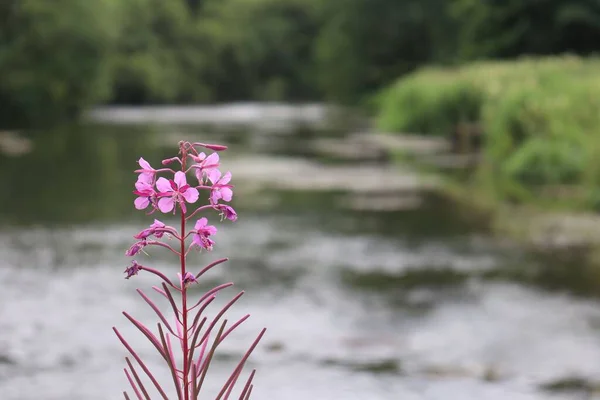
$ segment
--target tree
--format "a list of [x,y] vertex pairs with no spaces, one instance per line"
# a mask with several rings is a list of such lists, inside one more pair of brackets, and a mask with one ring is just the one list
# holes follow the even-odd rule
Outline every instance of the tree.
[[35,0],[6,0],[0,3],[0,101],[0,122],[3,126],[41,123],[74,116],[86,107],[104,99],[109,95],[110,83],[110,59],[117,36],[116,16],[118,12],[118,0],[96,0],[92,2],[73,0],[58,0],[50,2]]
[[524,54],[537,55],[547,55],[568,52],[588,54],[598,51],[598,43],[600,39],[600,0],[508,0],[504,1],[454,0],[451,13],[459,23],[460,31],[458,38],[461,58],[465,60],[481,58],[513,58]]

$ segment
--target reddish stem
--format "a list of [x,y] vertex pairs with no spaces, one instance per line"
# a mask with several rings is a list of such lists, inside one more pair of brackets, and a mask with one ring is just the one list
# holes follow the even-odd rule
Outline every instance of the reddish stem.
[[[181,291],[182,297],[182,339],[183,361],[183,384],[184,400],[190,400],[189,395],[189,375],[190,375],[188,359],[189,348],[188,339],[188,321],[187,298],[187,290],[186,285],[182,285]],[[180,252],[181,276],[185,278],[186,272],[186,251],[185,247],[186,227],[186,214],[182,206],[181,209],[181,215],[180,246]],[[182,163],[181,167],[182,171],[186,171],[186,164],[187,154],[186,150],[182,145],[181,149],[182,153],[181,157]]]

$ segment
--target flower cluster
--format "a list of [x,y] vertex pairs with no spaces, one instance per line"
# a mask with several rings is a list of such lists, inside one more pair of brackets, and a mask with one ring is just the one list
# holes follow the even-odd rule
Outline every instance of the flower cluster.
[[[196,273],[187,269],[187,256],[193,248],[211,251],[215,243],[213,238],[217,231],[205,216],[197,218],[197,214],[206,211],[217,211],[223,220],[237,221],[237,213],[231,206],[222,202],[231,202],[233,195],[230,172],[221,173],[218,151],[226,150],[225,146],[211,144],[179,142],[179,156],[162,160],[162,168],[154,168],[143,157],[138,160],[140,168],[134,171],[138,174],[133,193],[137,196],[133,203],[137,210],[149,210],[148,214],[159,213],[180,215],[180,229],[170,226],[157,219],[148,227],[133,236],[136,240],[124,254],[131,257],[138,255],[148,246],[157,246],[165,248],[176,255],[181,266],[176,280],[171,280],[167,274],[133,260],[124,272],[127,280],[142,271],[157,275],[162,281],[161,286],[152,288],[166,299],[174,315],[172,323],[154,302],[138,288],[138,292],[160,318],[157,335],[126,312],[123,313],[154,346],[165,360],[171,372],[178,399],[183,400],[197,399],[215,348],[250,315],[245,316],[226,329],[227,319],[222,322],[220,328],[214,328],[223,314],[242,296],[242,291],[225,305],[212,321],[202,313],[215,298],[217,293],[233,284],[223,284],[208,291],[193,306],[189,305],[188,288],[206,272],[227,259],[222,259],[212,262]],[[218,397],[228,398],[250,354],[264,334],[263,329],[235,369],[223,387]],[[116,328],[113,328],[119,339],[150,380],[162,398],[167,399],[166,393],[142,360]],[[148,392],[132,362],[126,358],[129,369],[125,368],[125,374],[137,398],[149,398]],[[240,394],[239,399],[248,399],[252,390],[253,371]],[[181,345],[181,357],[175,357],[171,337]],[[199,201],[202,191],[206,192],[206,204],[189,209]],[[212,346],[208,347],[209,337],[217,330]],[[195,222],[193,229],[185,229],[194,218]],[[163,239],[174,239],[177,244],[173,246]],[[180,169],[176,171],[169,165],[179,163]],[[198,148],[214,152],[207,155]],[[188,175],[193,175],[192,181],[188,183]],[[125,399],[129,399],[128,393],[124,392]],[[180,297],[180,306],[175,300]]]
[[[211,208],[219,212],[221,219],[225,218],[232,221],[237,220],[237,212],[229,205],[220,203],[220,201],[231,202],[233,195],[231,180],[231,172],[221,173],[218,153],[214,152],[207,156],[204,152],[198,152],[195,145],[186,144],[186,154],[193,163],[187,168],[181,171],[175,171],[170,168],[155,169],[143,157],[138,160],[140,168],[135,171],[138,175],[133,193],[138,196],[133,203],[138,210],[151,208],[150,212],[175,213],[179,209],[183,214],[187,213],[188,204],[194,204],[199,200],[201,190],[208,190],[208,206],[199,207],[195,212],[187,216],[187,220],[198,212]],[[134,236],[139,241],[133,244],[126,252],[126,256],[133,256],[137,254],[147,245],[165,244],[147,240],[152,236],[159,239],[166,233],[176,236],[176,229],[165,224],[156,219],[152,225]],[[203,217],[196,221],[192,245],[202,249],[211,250],[215,242],[209,237],[217,233],[217,227],[208,224],[207,218]],[[176,162],[185,168],[186,160],[176,156],[162,161],[163,166]],[[187,173],[193,171],[198,185],[188,184]],[[196,144],[210,149],[225,150],[224,146]],[[172,179],[164,177],[158,175],[164,173],[171,175]]]

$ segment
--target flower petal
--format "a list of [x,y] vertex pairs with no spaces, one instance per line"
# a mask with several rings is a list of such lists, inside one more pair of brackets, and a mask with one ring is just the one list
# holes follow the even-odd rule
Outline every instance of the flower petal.
[[135,199],[134,204],[136,209],[141,210],[142,210],[148,207],[149,203],[150,203],[148,197],[139,197]]
[[232,176],[231,172],[226,172],[223,176],[219,181],[220,184],[226,184],[230,182]]
[[194,171],[194,173],[199,183],[199,184],[203,184],[203,173],[201,168],[195,168]]
[[183,186],[187,185],[187,182],[185,173],[181,171],[175,172],[174,181],[179,189],[180,188]]
[[204,247],[203,246],[201,239],[201,236],[198,234],[194,234],[193,237],[192,243],[200,247]]
[[139,191],[147,191],[152,192],[153,190],[152,185],[148,182],[143,179],[138,179],[135,184],[135,188]]
[[156,186],[158,190],[162,193],[168,193],[172,191],[172,189],[170,183],[166,178],[162,177],[160,177],[156,182]]
[[164,228],[166,225],[162,222],[157,219],[155,219],[153,224],[149,227],[154,228]]
[[221,176],[221,172],[217,169],[216,168],[207,172],[208,178],[211,182],[213,184],[217,183],[219,180]]
[[141,157],[140,158],[138,162],[141,168],[145,170],[153,171],[154,170],[151,166],[146,160]]
[[141,182],[149,184],[149,185],[152,184],[153,179],[153,175],[152,173],[148,173],[144,172],[139,175],[136,183],[139,182]]
[[213,204],[217,204],[219,199],[221,198],[221,194],[219,190],[212,190],[210,196],[210,202]]
[[194,203],[198,200],[199,196],[199,193],[197,189],[190,187],[185,191],[182,194],[185,200],[189,203]]
[[221,189],[220,187],[221,197],[223,200],[228,202],[232,200],[233,192],[230,188],[226,187],[222,187]]
[[174,206],[174,201],[172,197],[162,197],[158,202],[158,207],[161,212],[166,213],[167,213],[173,210]]
[[200,230],[204,228],[207,224],[208,221],[206,217],[202,217],[196,222],[195,227],[196,230]]
[[219,163],[219,157],[218,153],[212,153],[204,160],[203,165],[207,167],[217,167]]

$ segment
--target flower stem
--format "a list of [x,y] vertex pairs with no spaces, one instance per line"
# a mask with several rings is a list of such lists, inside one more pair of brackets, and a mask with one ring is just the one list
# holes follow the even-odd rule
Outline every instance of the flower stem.
[[[188,339],[188,325],[187,294],[187,287],[183,283],[181,288],[182,302],[182,306],[181,310],[182,314],[182,333],[183,369],[183,388],[184,400],[190,400],[189,395],[190,375],[188,359],[189,348]],[[181,274],[182,278],[186,276],[186,250],[185,246],[186,228],[186,214],[183,208],[180,208],[181,214],[181,219],[180,244],[181,248],[180,253]],[[185,171],[186,165],[187,153],[186,151],[182,146],[181,151],[182,170]]]

